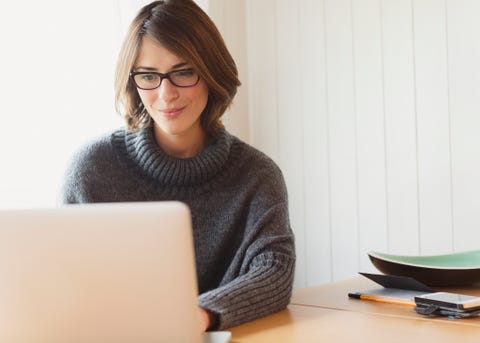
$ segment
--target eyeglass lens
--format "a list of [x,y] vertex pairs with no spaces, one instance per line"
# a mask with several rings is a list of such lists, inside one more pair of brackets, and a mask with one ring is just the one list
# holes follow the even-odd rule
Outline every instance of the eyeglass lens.
[[183,70],[179,70],[164,74],[153,72],[142,72],[132,73],[135,83],[139,88],[148,90],[158,88],[161,84],[164,79],[169,79],[172,84],[179,87],[190,87],[195,85],[199,80],[199,76],[197,72],[193,69],[185,69]]

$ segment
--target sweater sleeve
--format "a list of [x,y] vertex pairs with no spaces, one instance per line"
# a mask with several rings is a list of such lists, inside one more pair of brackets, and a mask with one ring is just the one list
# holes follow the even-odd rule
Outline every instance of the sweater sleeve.
[[218,315],[218,321],[216,329],[223,329],[262,317],[285,308],[290,300],[294,275],[295,258],[294,247],[294,238],[288,223],[288,210],[286,201],[273,206],[261,216],[256,216],[255,222],[251,224],[246,233],[243,246],[237,253],[243,260],[238,276],[230,282],[199,296],[200,306]]

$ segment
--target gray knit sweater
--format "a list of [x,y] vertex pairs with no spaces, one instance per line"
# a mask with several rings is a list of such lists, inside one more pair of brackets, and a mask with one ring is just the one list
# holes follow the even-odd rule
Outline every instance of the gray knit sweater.
[[177,159],[165,154],[156,143],[151,128],[134,133],[122,129],[86,145],[75,156],[67,172],[61,199],[66,203],[179,200],[191,207],[200,305],[218,315],[217,330],[231,327],[283,309],[288,304],[291,294],[295,262],[294,239],[289,223],[286,187],[280,169],[267,156],[223,130],[217,134],[214,141],[198,156],[187,159]]

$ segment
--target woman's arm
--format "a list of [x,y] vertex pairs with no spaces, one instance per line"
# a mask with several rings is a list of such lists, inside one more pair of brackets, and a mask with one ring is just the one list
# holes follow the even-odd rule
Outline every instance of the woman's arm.
[[259,218],[246,230],[243,245],[237,252],[237,257],[243,260],[236,277],[229,282],[217,288],[200,295],[199,300],[200,306],[211,312],[218,314],[218,322],[214,329],[222,329],[240,324],[267,315],[285,308],[290,300],[293,282],[295,261],[294,238],[288,223],[288,213],[286,203],[280,203],[271,208]]

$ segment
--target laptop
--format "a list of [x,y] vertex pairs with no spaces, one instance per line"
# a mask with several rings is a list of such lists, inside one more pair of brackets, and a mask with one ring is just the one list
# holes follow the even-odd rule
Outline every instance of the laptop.
[[216,337],[211,334],[204,338],[198,327],[197,300],[197,285],[189,208],[180,202],[153,202],[149,203],[132,203],[69,205],[61,208],[0,211],[0,342],[19,343],[151,343],[155,342],[186,343],[205,342]]

